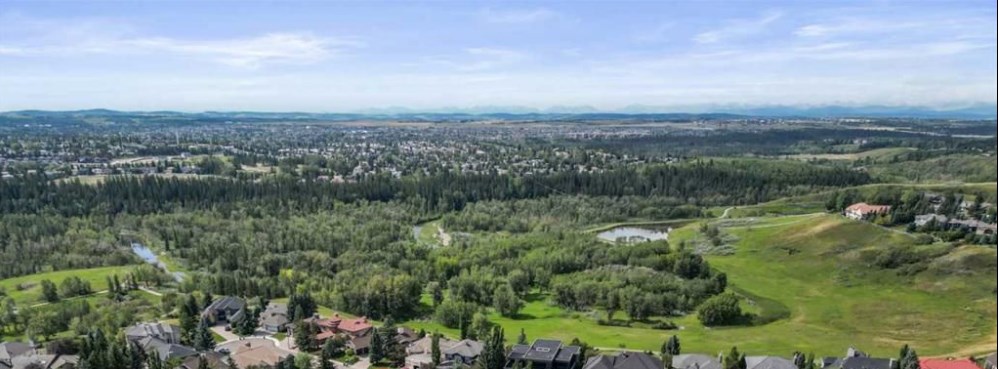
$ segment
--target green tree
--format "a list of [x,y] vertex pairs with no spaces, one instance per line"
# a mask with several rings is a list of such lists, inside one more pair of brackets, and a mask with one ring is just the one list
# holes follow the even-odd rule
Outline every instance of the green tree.
[[443,302],[444,298],[444,290],[439,282],[430,282],[428,286],[428,290],[429,290],[432,297],[433,305],[434,310]]
[[731,293],[725,293],[720,295],[713,297],[704,302],[698,310],[698,318],[702,324],[709,327],[714,326],[734,325],[739,323],[745,318],[740,306],[740,298]]
[[187,295],[180,309],[179,320],[182,335],[181,340],[183,344],[192,345],[196,336],[198,326],[199,322],[200,308],[196,298],[192,295]]
[[370,345],[369,356],[370,360],[372,364],[379,363],[385,358],[385,346],[382,341],[383,339],[380,333],[378,328],[373,328],[371,333],[372,337]]
[[294,361],[296,369],[312,369],[312,359],[311,355],[304,353],[300,353],[296,355]]
[[40,283],[42,291],[42,296],[45,302],[54,303],[59,301],[60,299],[56,285],[51,281],[46,279],[41,281]]
[[479,360],[480,369],[504,369],[506,359],[504,341],[505,343],[504,332],[501,327],[495,327],[485,341],[483,350]]
[[442,354],[440,344],[440,340],[441,336],[438,332],[434,332],[431,338],[431,359],[432,363],[435,367],[440,365],[441,363]]
[[509,317],[513,317],[523,308],[524,303],[509,284],[502,284],[495,289],[493,300],[493,306],[502,316]]
[[209,351],[215,349],[215,342],[214,337],[210,329],[211,326],[207,319],[201,319],[196,330],[193,342],[193,347],[199,351]]
[[681,355],[681,345],[678,336],[673,335],[664,343],[661,350],[662,354],[668,354],[672,356]]
[[147,354],[146,361],[147,369],[165,369],[162,360],[159,355],[158,351],[154,350],[148,355]]
[[522,345],[526,345],[528,340],[527,336],[524,329],[522,327],[521,330],[518,336],[517,343],[518,344]]
[[737,347],[733,347],[729,353],[723,357],[723,361],[722,366],[723,369],[747,369],[746,356],[738,351]]

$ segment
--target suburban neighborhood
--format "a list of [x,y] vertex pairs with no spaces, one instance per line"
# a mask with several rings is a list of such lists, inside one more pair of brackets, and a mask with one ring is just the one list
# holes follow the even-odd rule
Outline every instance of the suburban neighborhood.
[[[182,344],[184,333],[179,326],[165,322],[144,322],[127,327],[122,333],[127,341],[142,352],[144,357],[160,359],[162,367],[145,362],[138,368],[195,369],[218,369],[297,368],[303,360],[316,368],[361,369],[383,368],[426,369],[485,368],[491,336],[482,339],[456,339],[373,322],[363,317],[345,317],[335,314],[325,317],[315,313],[296,322],[289,316],[287,304],[268,302],[255,316],[247,301],[234,295],[217,298],[200,313],[201,322],[212,322],[208,328],[215,339],[208,350]],[[816,358],[799,353],[788,356],[745,356],[733,348],[731,353],[681,353],[679,337],[673,336],[663,345],[662,353],[596,349],[583,344],[569,344],[556,340],[540,338],[527,343],[522,331],[519,342],[511,345],[501,344],[501,369],[891,369],[907,368],[928,369],[995,369],[996,354],[983,358],[941,358],[919,359],[912,349],[903,348],[906,358],[873,357],[855,348],[848,348],[842,357]],[[49,351],[33,343],[5,342],[0,345],[0,369],[78,369],[79,356]],[[256,326],[250,334],[234,333],[244,326]]]

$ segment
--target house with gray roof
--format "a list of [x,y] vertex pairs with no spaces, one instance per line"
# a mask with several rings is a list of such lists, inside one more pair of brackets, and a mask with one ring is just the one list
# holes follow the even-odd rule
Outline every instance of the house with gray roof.
[[473,364],[481,354],[484,349],[484,345],[480,342],[468,339],[465,339],[457,342],[448,348],[442,348],[441,353],[444,355],[445,361],[458,362],[468,365]]
[[625,352],[615,356],[607,355],[600,355],[590,358],[582,369],[665,369],[662,360],[656,357],[643,353],[629,352]]
[[12,358],[33,353],[33,348],[27,344],[19,342],[5,342],[0,344],[0,369],[5,365],[9,367],[12,366]]
[[784,358],[771,356],[750,356],[746,358],[747,369],[798,369],[793,361]]
[[985,359],[985,369],[998,369],[998,354],[994,353],[993,353]]
[[78,362],[78,357],[74,355],[38,355],[33,354],[18,356],[12,359],[10,369],[33,369],[37,368],[46,369],[71,369],[75,368]]
[[271,303],[267,307],[261,314],[260,318],[259,325],[263,330],[269,333],[276,333],[286,331],[287,327],[290,322],[287,305],[282,304]]
[[246,303],[243,299],[231,296],[226,296],[217,299],[204,310],[201,316],[212,322],[238,322],[245,315]]
[[721,369],[722,365],[719,358],[700,354],[684,354],[682,355],[676,355],[673,359],[672,366],[677,369]]
[[130,341],[136,342],[148,337],[152,337],[171,344],[180,344],[181,332],[178,326],[160,323],[138,323],[125,329],[125,336]]
[[895,360],[887,358],[872,358],[867,354],[855,348],[849,348],[845,358],[823,358],[823,368],[834,369],[892,369]]
[[581,353],[581,348],[577,346],[563,346],[560,341],[539,339],[529,346],[525,345],[514,345],[507,356],[506,368],[511,368],[520,363],[525,367],[533,366],[536,369],[570,369],[575,367],[580,359]]
[[193,348],[178,344],[174,344],[152,337],[147,337],[136,342],[146,353],[156,352],[163,361],[168,361],[176,359],[183,359],[191,356],[195,356],[199,353]]

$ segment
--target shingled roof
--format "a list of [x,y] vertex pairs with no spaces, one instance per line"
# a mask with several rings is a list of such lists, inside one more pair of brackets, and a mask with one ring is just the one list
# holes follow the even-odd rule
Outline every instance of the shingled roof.
[[642,353],[625,352],[615,356],[601,355],[590,358],[582,369],[664,369],[663,362],[659,359],[650,355]]

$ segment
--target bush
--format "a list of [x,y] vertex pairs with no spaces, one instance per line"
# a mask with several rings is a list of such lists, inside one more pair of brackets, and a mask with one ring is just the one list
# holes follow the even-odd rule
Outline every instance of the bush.
[[745,321],[745,317],[739,304],[741,298],[731,293],[725,293],[720,295],[710,298],[701,305],[698,311],[698,317],[701,323],[705,326],[717,326],[734,325],[739,324]]
[[661,330],[675,330],[679,328],[674,322],[668,321],[660,321],[658,322],[657,322],[651,326],[652,329]]
[[597,320],[597,324],[601,326],[624,327],[631,327],[631,323],[628,321],[613,320],[609,320],[599,319],[601,320]]

